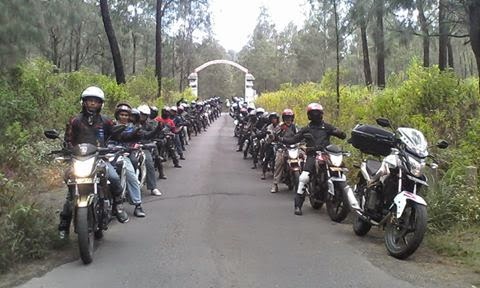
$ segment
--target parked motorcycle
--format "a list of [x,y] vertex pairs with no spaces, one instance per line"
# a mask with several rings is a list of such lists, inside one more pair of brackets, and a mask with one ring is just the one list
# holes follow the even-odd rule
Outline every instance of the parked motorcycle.
[[[99,239],[103,238],[103,231],[108,230],[108,225],[112,218],[112,211],[113,199],[108,187],[106,165],[107,160],[120,151],[115,148],[101,148],[91,144],[83,143],[75,146],[71,149],[64,148],[60,150],[51,152],[51,154],[61,155],[55,158],[58,161],[70,163],[72,167],[71,173],[69,173],[66,182],[70,190],[74,190],[73,199],[74,206],[73,215],[74,230],[78,237],[78,245],[82,261],[87,265],[93,261],[94,243],[95,239]],[[57,131],[53,130],[44,131],[45,136],[50,139],[59,139],[59,135]],[[114,133],[120,133],[125,127],[119,126],[114,127]]]
[[[349,198],[352,209],[356,212],[353,228],[356,235],[363,236],[368,233],[372,225],[385,227],[384,238],[386,249],[391,256],[400,259],[405,259],[415,252],[423,240],[427,224],[427,204],[423,198],[417,194],[424,188],[428,186],[423,170],[427,165],[435,169],[437,165],[433,157],[429,155],[427,141],[422,133],[416,129],[401,127],[394,130],[388,119],[381,118],[376,121],[378,125],[390,128],[393,132],[375,126],[358,124],[352,131],[352,136],[349,142],[363,153],[383,157],[381,161],[369,159],[361,162],[358,183],[350,193]],[[435,145],[441,149],[448,148],[448,142],[441,140]]]
[[327,212],[332,221],[339,222],[343,221],[348,215],[350,208],[346,193],[350,188],[346,181],[346,177],[345,173],[349,170],[343,165],[343,157],[351,154],[341,150],[337,145],[331,144],[326,147],[323,151],[317,151],[315,165],[315,170],[310,177],[310,181],[306,188],[306,192],[309,198],[309,201],[313,209],[319,209],[326,203]]

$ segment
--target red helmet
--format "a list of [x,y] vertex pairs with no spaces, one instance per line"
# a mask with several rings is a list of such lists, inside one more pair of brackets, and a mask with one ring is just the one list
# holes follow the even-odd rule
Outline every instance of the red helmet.
[[294,114],[293,110],[286,108],[288,109],[284,109],[281,116],[282,116],[282,121],[285,121],[285,117],[286,117],[290,116],[292,119],[293,120],[295,115]]
[[312,121],[317,122],[322,121],[323,117],[323,106],[317,103],[310,103],[307,107],[307,115],[309,120]]

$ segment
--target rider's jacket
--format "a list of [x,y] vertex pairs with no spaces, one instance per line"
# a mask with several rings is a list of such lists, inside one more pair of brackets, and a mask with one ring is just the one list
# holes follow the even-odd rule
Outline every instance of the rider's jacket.
[[[346,134],[333,126],[323,121],[319,123],[315,123],[311,122],[292,137],[287,137],[283,138],[283,142],[287,144],[293,144],[305,140],[308,148],[307,151],[307,155],[315,155],[315,151],[318,151],[323,149],[330,144],[330,137],[333,136],[337,137],[341,139],[346,139]],[[304,137],[309,134],[313,137]]]

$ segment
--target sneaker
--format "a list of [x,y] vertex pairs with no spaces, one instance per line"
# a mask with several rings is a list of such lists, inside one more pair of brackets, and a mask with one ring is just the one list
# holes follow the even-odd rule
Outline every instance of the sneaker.
[[273,184],[270,191],[272,193],[277,193],[278,191],[278,185],[277,184]]
[[145,212],[144,212],[142,207],[141,204],[137,204],[135,207],[134,214],[134,216],[141,218],[146,216]]
[[162,194],[160,190],[156,188],[151,190],[151,194],[155,196],[161,196]]
[[181,155],[179,159],[182,160],[186,160],[186,159],[182,154],[182,157]]
[[299,207],[295,207],[295,213],[294,211],[295,215],[299,215],[299,216],[303,214],[301,208]]
[[117,203],[115,209],[114,207],[115,212],[114,210],[117,220],[121,223],[126,223],[130,220],[129,219],[128,215],[124,209],[122,204],[121,203]]
[[178,164],[174,165],[174,168],[182,168],[182,166]]
[[159,175],[159,179],[166,179],[168,178],[164,175]]

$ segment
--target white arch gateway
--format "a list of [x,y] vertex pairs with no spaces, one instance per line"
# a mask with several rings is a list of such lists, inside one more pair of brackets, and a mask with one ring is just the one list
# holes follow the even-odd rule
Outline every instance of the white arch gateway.
[[245,102],[252,102],[257,98],[256,92],[253,88],[253,82],[255,79],[252,74],[248,73],[248,69],[233,61],[227,60],[217,59],[219,60],[213,60],[205,63],[197,67],[194,72],[190,74],[188,78],[190,87],[194,95],[198,97],[198,73],[202,70],[209,66],[219,64],[225,64],[233,66],[245,73]]

